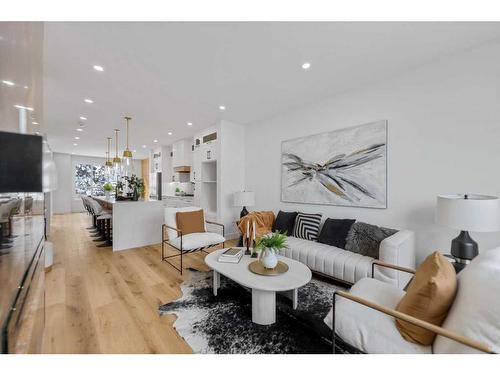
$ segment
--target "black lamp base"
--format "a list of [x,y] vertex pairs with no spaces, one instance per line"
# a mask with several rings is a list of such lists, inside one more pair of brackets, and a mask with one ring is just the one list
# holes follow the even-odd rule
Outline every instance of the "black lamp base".
[[243,206],[242,211],[240,213],[240,218],[242,218],[248,214],[248,212],[245,206]]
[[464,261],[469,261],[478,255],[478,246],[477,242],[472,239],[467,231],[461,231],[457,237],[452,240],[451,249],[451,253],[454,258]]

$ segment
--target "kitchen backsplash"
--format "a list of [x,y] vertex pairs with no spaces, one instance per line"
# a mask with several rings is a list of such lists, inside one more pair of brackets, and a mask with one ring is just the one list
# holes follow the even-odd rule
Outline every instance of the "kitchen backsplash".
[[168,183],[164,183],[162,187],[162,191],[163,195],[175,195],[175,192],[176,188],[180,188],[179,189],[187,194],[193,194],[193,184],[190,182],[172,182]]

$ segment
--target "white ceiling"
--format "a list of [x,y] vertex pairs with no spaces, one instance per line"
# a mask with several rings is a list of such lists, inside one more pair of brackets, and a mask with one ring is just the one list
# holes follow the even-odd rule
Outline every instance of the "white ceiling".
[[[153,139],[158,139],[160,144],[167,144],[190,135],[222,118],[239,123],[247,124],[355,87],[392,76],[461,50],[500,38],[500,23],[225,23],[45,23],[44,58],[44,126],[52,148],[56,151],[104,157],[107,136],[112,136],[115,126],[121,129],[121,150],[124,142],[124,115],[132,116],[131,149],[137,149],[137,157],[147,157],[146,150],[141,145],[154,146]],[[88,117],[84,132],[76,133],[80,115]],[[100,73],[91,69],[94,64],[102,65],[106,70]],[[301,70],[301,63],[311,61],[311,70]],[[94,100],[94,104],[86,104],[83,100],[88,97]],[[228,107],[225,112],[218,111],[219,104]],[[80,140],[74,141],[73,136],[81,136]],[[194,122],[191,128],[186,122]]]

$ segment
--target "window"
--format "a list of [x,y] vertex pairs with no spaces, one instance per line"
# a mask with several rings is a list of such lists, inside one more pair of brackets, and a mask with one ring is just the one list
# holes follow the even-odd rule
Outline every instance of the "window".
[[79,164],[75,164],[75,194],[100,195],[104,195],[103,185],[106,183],[105,172],[105,167],[101,165]]

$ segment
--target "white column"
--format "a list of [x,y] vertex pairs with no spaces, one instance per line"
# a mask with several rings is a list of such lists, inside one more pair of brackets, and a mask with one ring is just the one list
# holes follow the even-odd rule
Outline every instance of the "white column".
[[254,289],[252,289],[252,322],[263,325],[269,325],[275,323],[276,319],[276,293],[273,291],[265,291]]

